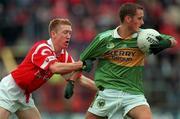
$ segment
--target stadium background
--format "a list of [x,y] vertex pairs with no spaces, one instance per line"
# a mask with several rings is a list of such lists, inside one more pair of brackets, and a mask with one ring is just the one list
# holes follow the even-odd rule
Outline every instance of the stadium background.
[[[0,0],[0,51],[1,55],[0,62],[0,78],[4,77],[7,73],[16,67],[16,65],[20,63],[34,42],[43,39],[48,39],[48,24],[51,19],[56,17],[69,18],[73,24],[73,34],[70,44],[69,51],[77,61],[80,54],[91,41],[94,36],[98,33],[106,30],[115,28],[119,24],[118,11],[120,5],[125,2],[138,2],[145,6],[145,23],[143,28],[153,28],[163,33],[174,36],[180,42],[180,0]],[[178,43],[178,46],[170,50],[165,51],[157,56],[149,56],[147,60],[144,80],[145,84],[146,95],[153,111],[154,119],[180,119],[180,46]],[[95,93],[83,87],[77,85],[76,87],[74,96],[69,100],[63,99],[63,94],[65,83],[57,74],[54,78],[33,94],[36,104],[42,115],[42,119],[83,119],[85,113],[93,98]],[[16,119],[16,116],[12,115],[10,119]],[[88,76],[93,78],[93,71]]]

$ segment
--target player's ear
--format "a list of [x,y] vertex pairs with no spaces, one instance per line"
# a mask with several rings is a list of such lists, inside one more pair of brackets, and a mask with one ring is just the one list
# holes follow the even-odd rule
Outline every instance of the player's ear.
[[51,33],[50,34],[53,39],[56,35],[56,32],[55,31],[51,31]]
[[131,17],[127,15],[128,16],[125,16],[124,20],[128,23],[130,23],[132,18],[133,17]]

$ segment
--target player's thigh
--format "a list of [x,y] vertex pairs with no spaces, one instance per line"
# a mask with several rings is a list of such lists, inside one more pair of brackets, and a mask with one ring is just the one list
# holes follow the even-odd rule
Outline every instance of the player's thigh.
[[85,118],[86,119],[109,119],[105,117],[102,117],[95,115],[90,112],[87,111]]
[[35,107],[25,110],[19,110],[16,112],[16,116],[17,115],[19,119],[41,119],[40,113],[39,112],[37,108]]
[[11,113],[7,110],[1,107],[0,108],[0,119],[8,119]]
[[152,114],[149,106],[145,105],[139,105],[141,106],[137,106],[130,110],[127,115],[133,119],[152,119]]

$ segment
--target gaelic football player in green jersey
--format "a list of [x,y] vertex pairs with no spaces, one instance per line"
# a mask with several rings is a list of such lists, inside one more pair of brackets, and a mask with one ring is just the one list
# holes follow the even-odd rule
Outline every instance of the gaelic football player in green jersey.
[[[144,15],[143,6],[133,3],[126,3],[121,6],[119,13],[121,24],[115,29],[106,31],[97,35],[93,41],[85,50],[80,57],[83,62],[85,66],[84,70],[88,70],[92,59],[99,60],[95,72],[95,81],[96,85],[99,89],[95,98],[88,110],[86,115],[86,119],[115,119],[114,115],[116,114],[120,115],[118,119],[129,117],[133,119],[152,119],[152,115],[150,107],[144,95],[143,82],[144,61],[145,55],[137,46],[137,33],[141,30],[140,28],[144,23],[143,19]],[[151,45],[150,49],[151,53],[156,54],[165,49],[174,46],[177,42],[170,36],[165,35],[161,35],[157,38],[160,40],[159,44]]]

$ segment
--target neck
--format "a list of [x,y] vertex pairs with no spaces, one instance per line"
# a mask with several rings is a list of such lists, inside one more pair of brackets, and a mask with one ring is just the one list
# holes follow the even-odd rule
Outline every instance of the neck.
[[55,50],[55,53],[58,54],[62,52],[62,49],[57,49],[59,50]]
[[134,32],[126,26],[122,25],[121,25],[118,30],[118,34],[123,38],[121,39],[126,39],[131,36]]
[[56,41],[55,43],[55,39],[51,38],[53,47],[54,47],[54,50],[56,54],[59,53],[61,53],[62,50],[63,49],[58,47]]
[[61,50],[55,51],[56,57],[59,57],[62,51],[62,48]]
[[60,49],[56,48],[56,45],[54,45],[54,50],[56,55],[57,55],[61,54],[62,50],[62,48],[58,48]]

